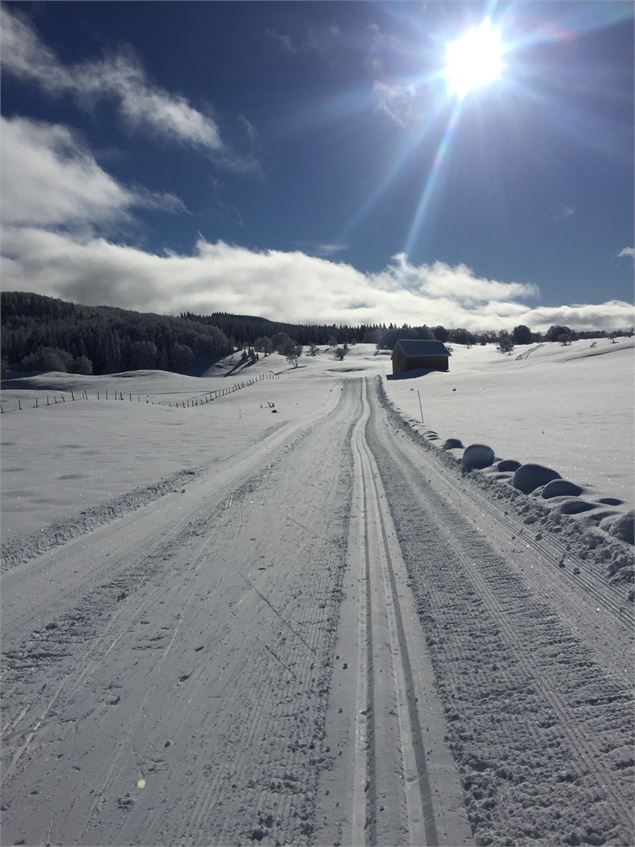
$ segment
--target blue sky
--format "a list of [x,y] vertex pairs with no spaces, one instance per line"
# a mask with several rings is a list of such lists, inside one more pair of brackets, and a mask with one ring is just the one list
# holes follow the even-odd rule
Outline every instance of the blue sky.
[[[480,329],[527,323],[536,329],[556,322],[607,328],[633,324],[633,23],[631,3],[590,0],[582,3],[288,3],[6,3],[2,4],[3,114],[3,285],[75,300],[162,312],[223,310],[300,321],[441,323]],[[488,16],[501,34],[504,52],[501,78],[458,101],[443,73],[447,44]]]

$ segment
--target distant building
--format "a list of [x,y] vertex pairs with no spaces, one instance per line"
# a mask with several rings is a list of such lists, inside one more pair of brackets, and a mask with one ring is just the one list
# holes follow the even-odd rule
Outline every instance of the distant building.
[[442,342],[433,340],[400,339],[396,343],[391,356],[394,375],[417,369],[444,371],[449,371],[449,359],[450,353]]

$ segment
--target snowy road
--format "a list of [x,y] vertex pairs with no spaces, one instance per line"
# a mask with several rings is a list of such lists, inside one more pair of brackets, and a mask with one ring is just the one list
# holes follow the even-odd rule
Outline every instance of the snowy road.
[[348,379],[314,419],[288,423],[173,494],[15,567],[2,576],[3,646],[2,844],[470,844],[631,844],[633,839],[632,709],[630,667],[632,606],[581,562],[578,580],[556,567],[560,553],[419,447],[383,402],[373,379]]

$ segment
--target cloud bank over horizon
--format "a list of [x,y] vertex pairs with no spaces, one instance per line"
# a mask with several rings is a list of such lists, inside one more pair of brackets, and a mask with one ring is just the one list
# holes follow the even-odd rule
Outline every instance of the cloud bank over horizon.
[[[2,269],[4,290],[32,291],[89,305],[109,305],[146,312],[177,314],[181,312],[208,313],[216,311],[258,315],[287,322],[360,324],[397,323],[461,326],[474,331],[510,328],[522,322],[538,332],[557,322],[579,328],[617,329],[633,325],[633,305],[616,299],[600,304],[579,304],[550,307],[535,305],[541,295],[537,286],[527,281],[488,279],[467,266],[437,261],[415,266],[404,253],[394,254],[378,272],[362,271],[334,256],[349,246],[305,242],[305,248],[290,251],[255,249],[199,236],[190,252],[149,251],[131,242],[131,232],[143,233],[143,226],[134,215],[136,208],[152,208],[175,214],[188,212],[176,195],[151,192],[142,187],[125,185],[106,172],[83,142],[69,127],[18,117],[1,119],[3,189],[2,226]],[[631,255],[631,248],[625,248],[620,255]]]
[[114,243],[101,237],[90,237],[32,227],[5,227],[4,242],[11,245],[1,263],[5,290],[33,291],[89,305],[110,305],[146,312],[176,314],[186,311],[203,314],[218,311],[255,315],[297,323],[382,323],[443,325],[478,330],[509,328],[522,322],[538,332],[557,322],[579,328],[622,328],[633,324],[633,306],[623,301],[533,308],[518,300],[536,295],[534,286],[479,278],[466,265],[452,267],[442,262],[414,266],[399,254],[379,273],[363,273],[349,265],[297,252],[255,251],[243,247],[198,239],[191,254],[152,254],[137,247]]

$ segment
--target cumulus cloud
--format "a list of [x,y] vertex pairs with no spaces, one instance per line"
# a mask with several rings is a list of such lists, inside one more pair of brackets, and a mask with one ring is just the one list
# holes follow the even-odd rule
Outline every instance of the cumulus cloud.
[[1,149],[2,189],[3,193],[2,218],[5,224],[51,227],[98,224],[125,219],[131,207],[152,208],[175,212],[186,211],[182,201],[174,195],[166,193],[155,193],[143,188],[131,189],[120,184],[101,168],[92,155],[66,126],[34,121],[18,117],[9,119],[2,117],[0,123],[3,140]]
[[536,292],[532,286],[481,279],[463,265],[452,267],[443,263],[415,266],[398,256],[379,274],[365,274],[348,264],[299,252],[259,251],[199,238],[191,254],[155,253],[97,238],[43,230],[37,227],[7,227],[4,234],[3,276],[5,289],[34,291],[87,304],[104,304],[161,313],[229,311],[297,322],[312,321],[362,323],[393,321],[397,323],[461,325],[473,330],[498,329],[524,323],[539,331],[556,322],[581,327],[616,328],[633,324],[633,307],[619,300],[597,305],[531,308],[517,300]]
[[8,11],[5,3],[0,9],[0,45],[3,69],[19,78],[37,83],[50,94],[69,94],[92,103],[101,98],[109,98],[116,101],[122,118],[132,128],[147,131],[176,142],[192,145],[216,153],[223,153],[224,147],[216,122],[190,105],[184,97],[169,92],[151,83],[138,59],[131,50],[105,57],[98,61],[87,62],[65,67],[52,50],[42,42],[25,18]]
[[377,286],[395,291],[407,289],[429,298],[449,298],[469,305],[484,302],[501,301],[538,296],[539,292],[537,286],[528,283],[508,282],[500,282],[476,277],[472,269],[463,264],[452,266],[437,261],[430,265],[413,266],[409,263],[405,254],[401,253],[395,256],[386,270],[372,278]]
[[624,247],[617,255],[617,257],[630,257],[635,258],[635,247]]

